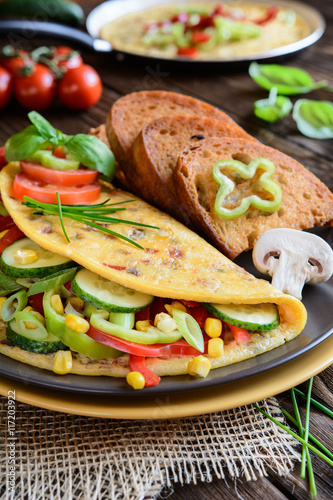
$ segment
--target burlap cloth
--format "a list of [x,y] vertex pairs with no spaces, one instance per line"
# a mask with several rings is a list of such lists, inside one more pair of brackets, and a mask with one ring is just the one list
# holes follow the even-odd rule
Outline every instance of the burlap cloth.
[[[164,488],[172,489],[172,482],[185,483],[203,481],[211,482],[214,477],[253,480],[266,474],[270,469],[281,475],[286,475],[292,469],[294,461],[300,458],[295,448],[296,442],[293,437],[273,424],[250,405],[197,417],[153,421],[113,420],[76,416],[49,411],[15,402],[15,493],[9,492],[8,479],[10,451],[8,429],[8,407],[6,398],[1,397],[0,402],[1,417],[0,498],[37,500],[102,499],[127,500],[156,499]],[[285,421],[276,399],[270,398],[257,404],[280,421]]]

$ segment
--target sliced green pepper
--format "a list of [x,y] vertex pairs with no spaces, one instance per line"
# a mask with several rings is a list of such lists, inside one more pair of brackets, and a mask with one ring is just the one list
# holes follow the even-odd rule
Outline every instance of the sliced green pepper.
[[165,333],[152,326],[148,331],[144,332],[122,327],[119,325],[106,321],[102,315],[98,313],[93,313],[90,318],[90,322],[93,327],[107,334],[132,342],[143,344],[157,344],[172,343],[182,339],[182,334],[177,330],[169,333]]
[[34,153],[30,156],[29,160],[37,161],[46,167],[59,170],[75,170],[79,168],[80,162],[76,160],[72,159],[65,159],[56,157],[50,150],[45,150],[39,149]]
[[[220,186],[219,190],[216,196],[214,208],[217,214],[224,219],[234,219],[240,217],[249,209],[250,205],[260,210],[272,213],[280,209],[282,198],[282,191],[280,186],[272,179],[275,171],[275,167],[273,162],[265,158],[255,158],[247,165],[237,160],[220,160],[216,162],[213,168],[213,176],[215,180]],[[232,169],[244,179],[249,179],[253,178],[258,168],[266,171],[261,175],[257,181],[258,185],[273,195],[273,200],[265,200],[256,195],[251,195],[242,199],[239,205],[232,209],[228,209],[222,206],[226,197],[234,191],[235,183],[228,177],[221,172],[221,168],[227,168]]]
[[43,299],[43,306],[47,330],[55,336],[59,338],[62,342],[72,350],[95,359],[114,358],[118,357],[123,353],[91,339],[88,335],[74,331],[65,325],[65,317],[56,313],[51,304],[51,300],[52,296],[58,294],[63,298],[66,294],[67,290],[63,287],[57,287],[45,293]]

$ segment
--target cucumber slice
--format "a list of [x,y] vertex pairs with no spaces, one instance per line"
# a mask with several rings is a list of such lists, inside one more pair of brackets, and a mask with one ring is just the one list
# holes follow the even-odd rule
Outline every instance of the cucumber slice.
[[[4,273],[9,276],[19,278],[41,278],[65,269],[75,266],[75,263],[71,260],[44,249],[28,238],[23,238],[8,246],[1,254],[1,268]],[[17,250],[21,251],[26,250],[32,250],[36,252],[38,256],[38,260],[36,262],[29,264],[20,264],[16,262],[15,257]]]
[[72,289],[75,294],[82,299],[95,307],[111,312],[136,312],[146,307],[153,301],[154,297],[123,286],[108,280],[85,269],[81,269],[75,276],[72,282]]
[[276,305],[271,303],[239,305],[225,305],[202,303],[203,306],[216,317],[232,325],[251,330],[273,330],[280,324],[278,309]]
[[51,353],[60,350],[67,350],[68,348],[56,337],[50,334],[42,341],[36,341],[28,338],[20,334],[21,332],[20,328],[16,320],[14,319],[7,324],[7,328],[6,335],[8,340],[14,345],[24,350],[36,353],[45,354]]

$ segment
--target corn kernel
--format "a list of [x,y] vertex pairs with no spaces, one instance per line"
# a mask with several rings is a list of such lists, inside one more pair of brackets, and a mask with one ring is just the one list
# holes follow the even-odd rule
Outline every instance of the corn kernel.
[[7,299],[7,297],[0,297],[0,317],[1,321],[2,319],[1,311],[4,304]]
[[34,310],[33,307],[29,306],[26,306],[23,310],[23,312],[30,312]]
[[51,305],[55,312],[60,315],[64,315],[64,309],[63,304],[61,300],[61,298],[59,294],[56,294],[51,297]]
[[1,232],[0,235],[0,240],[8,231],[9,230],[5,230]]
[[171,318],[171,316],[169,314],[162,312],[158,314],[157,314],[154,319],[154,326],[158,326],[157,325],[159,322],[169,318]]
[[208,341],[208,354],[212,357],[216,358],[222,356],[224,353],[224,343],[222,339],[220,338],[213,338]]
[[157,323],[157,328],[161,331],[165,333],[170,333],[176,330],[177,330],[177,325],[174,319],[170,317],[162,320]]
[[32,250],[28,249],[24,250],[17,250],[17,251],[14,255],[14,259],[18,264],[25,265],[31,264],[37,261],[38,260],[38,256],[36,252]]
[[83,318],[80,317],[73,314],[68,314],[65,318],[65,325],[75,331],[79,333],[85,333],[89,330],[90,326],[88,322]]
[[143,332],[146,332],[151,326],[151,325],[149,320],[144,320],[140,321],[137,321],[135,327],[136,325],[136,330]]
[[72,354],[70,350],[66,351],[58,351],[56,352],[53,366],[53,371],[58,374],[63,375],[69,373],[72,369]]
[[143,389],[145,386],[145,380],[143,376],[140,372],[135,371],[131,371],[133,372],[128,373],[126,377],[127,383],[136,390]]
[[193,376],[198,375],[201,377],[205,378],[209,373],[211,368],[211,365],[210,360],[201,355],[196,357],[188,363],[188,371],[189,375]]
[[220,337],[222,332],[222,321],[216,318],[207,318],[204,327],[205,331],[209,337],[214,338]]

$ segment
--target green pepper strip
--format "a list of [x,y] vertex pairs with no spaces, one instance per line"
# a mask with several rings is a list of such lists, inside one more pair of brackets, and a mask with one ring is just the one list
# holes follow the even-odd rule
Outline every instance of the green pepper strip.
[[81,162],[75,161],[77,160],[59,158],[53,155],[52,151],[48,150],[37,150],[34,154],[30,156],[29,160],[36,161],[40,163],[44,166],[49,168],[61,170],[75,170],[79,168]]
[[91,339],[88,335],[74,331],[65,325],[65,316],[57,314],[51,305],[51,299],[53,295],[58,294],[62,297],[66,296],[67,290],[63,287],[57,287],[45,293],[43,299],[43,306],[47,330],[57,337],[67,346],[72,350],[84,355],[97,359],[112,358],[118,358],[122,353],[108,346],[106,346]]
[[138,331],[133,329],[125,328],[105,320],[102,314],[98,313],[93,313],[90,318],[90,322],[93,327],[103,332],[128,341],[146,345],[149,344],[157,344],[172,343],[181,339],[183,335],[177,330],[169,333],[165,333],[153,327],[149,328],[149,330],[145,332]]
[[[282,198],[282,192],[281,188],[273,179],[275,168],[274,163],[265,158],[256,158],[247,165],[237,160],[220,160],[216,162],[213,168],[213,176],[216,182],[221,186],[217,194],[214,207],[217,214],[224,219],[234,219],[240,217],[249,209],[250,205],[260,210],[267,212],[274,212],[280,209]],[[227,196],[235,190],[235,183],[221,172],[221,168],[226,168],[230,168],[240,175],[244,179],[252,179],[258,168],[266,170],[257,181],[258,185],[273,195],[273,200],[265,200],[256,195],[251,195],[242,199],[239,205],[232,209],[227,209],[222,206]]]

